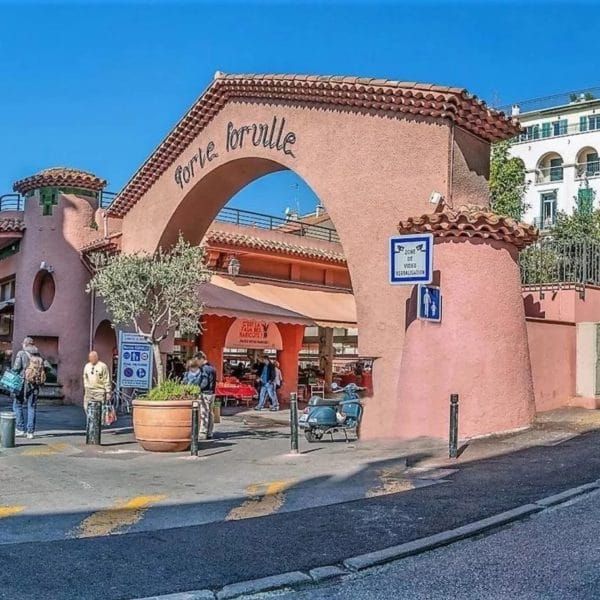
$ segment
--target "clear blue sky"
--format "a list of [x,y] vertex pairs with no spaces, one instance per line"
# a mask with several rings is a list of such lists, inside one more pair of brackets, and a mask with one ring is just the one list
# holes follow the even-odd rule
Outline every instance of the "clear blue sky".
[[[297,73],[371,76],[463,86],[484,99],[501,104],[600,84],[598,64],[598,2],[501,1],[339,2],[134,2],[0,2],[0,194],[10,191],[13,181],[49,166],[71,166],[89,170],[109,180],[108,189],[117,192],[212,79],[215,70],[233,73]],[[276,214],[294,203],[293,173],[267,176],[244,189],[234,200],[234,205]],[[304,184],[297,194],[302,210],[313,209],[314,198]]]

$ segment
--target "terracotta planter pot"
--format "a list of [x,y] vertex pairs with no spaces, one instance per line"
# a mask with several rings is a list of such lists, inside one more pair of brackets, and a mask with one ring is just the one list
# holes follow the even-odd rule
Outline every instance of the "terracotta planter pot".
[[133,400],[133,426],[136,439],[145,450],[157,452],[181,452],[190,449],[192,424],[191,413],[192,400],[177,400],[160,402]]

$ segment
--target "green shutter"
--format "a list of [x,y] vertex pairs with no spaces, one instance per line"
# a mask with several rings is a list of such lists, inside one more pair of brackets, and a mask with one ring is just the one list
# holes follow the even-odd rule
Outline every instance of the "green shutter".
[[580,119],[580,132],[583,132],[587,131],[587,116],[581,116]]
[[546,138],[551,136],[551,123],[549,122],[544,122],[546,123],[542,123],[542,138]]
[[559,131],[561,135],[566,135],[568,131],[568,120],[566,119],[561,119],[559,123]]

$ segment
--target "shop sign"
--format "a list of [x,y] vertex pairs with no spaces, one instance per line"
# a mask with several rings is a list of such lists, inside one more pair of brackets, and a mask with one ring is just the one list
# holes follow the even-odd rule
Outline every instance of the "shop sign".
[[197,150],[189,160],[178,165],[175,170],[174,179],[181,189],[193,179],[210,163],[219,156],[222,151],[229,153],[253,146],[267,148],[295,158],[293,146],[296,142],[296,133],[286,128],[286,119],[273,116],[272,120],[268,122],[239,125],[228,122],[225,132],[225,139],[223,144],[219,145],[213,140],[199,146]]
[[151,389],[152,381],[152,373],[153,359],[152,346],[145,337],[140,335],[131,333],[119,332],[119,342],[118,357],[119,361],[118,378],[118,384],[119,388]]
[[245,319],[236,319],[229,329],[225,342],[225,347],[230,348],[261,349],[274,349],[279,350],[284,349],[280,332],[276,324],[264,321]]
[[390,284],[403,284],[407,285],[431,283],[433,278],[433,234],[419,234],[415,235],[394,236],[390,240],[390,253],[389,258]]

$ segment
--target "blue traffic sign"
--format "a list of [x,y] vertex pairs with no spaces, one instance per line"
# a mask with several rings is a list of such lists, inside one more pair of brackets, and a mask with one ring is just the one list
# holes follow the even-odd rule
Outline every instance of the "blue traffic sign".
[[442,297],[440,288],[436,286],[424,285],[420,285],[418,291],[419,302],[418,307],[418,318],[422,320],[437,322],[441,322],[442,316]]
[[410,285],[431,283],[433,276],[433,234],[417,234],[413,235],[394,236],[390,240],[390,254],[389,258],[390,276],[390,283]]

